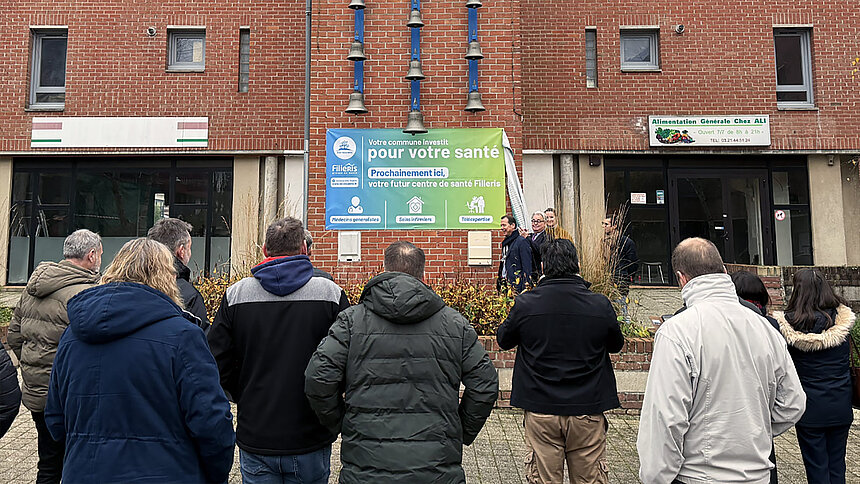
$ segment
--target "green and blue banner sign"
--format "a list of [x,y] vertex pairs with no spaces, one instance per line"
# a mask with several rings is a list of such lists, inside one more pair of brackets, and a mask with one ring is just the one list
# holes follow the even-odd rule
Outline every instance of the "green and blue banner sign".
[[327,131],[326,159],[326,230],[410,229],[496,229],[505,210],[505,167],[502,129],[487,129],[432,129],[423,135],[408,135],[397,129],[331,129]]

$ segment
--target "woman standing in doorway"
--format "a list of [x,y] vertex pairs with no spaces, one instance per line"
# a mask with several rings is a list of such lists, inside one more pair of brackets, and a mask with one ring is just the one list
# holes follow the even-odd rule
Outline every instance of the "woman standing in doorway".
[[806,412],[796,426],[798,440],[809,483],[844,484],[846,471],[845,457],[848,434],[853,418],[851,399],[852,386],[849,371],[849,343],[850,331],[855,321],[855,315],[847,306],[845,300],[836,294],[821,273],[814,269],[801,269],[794,275],[792,292],[785,313],[774,312],[787,343],[807,398]]

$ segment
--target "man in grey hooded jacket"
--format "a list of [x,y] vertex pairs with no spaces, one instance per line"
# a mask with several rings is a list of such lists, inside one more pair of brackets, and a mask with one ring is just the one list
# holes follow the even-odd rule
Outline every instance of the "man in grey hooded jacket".
[[806,398],[783,337],[757,313],[740,304],[731,279],[727,274],[717,248],[708,240],[693,238],[681,241],[672,255],[672,265],[679,278],[686,310],[664,323],[655,336],[654,348],[641,415],[637,444],[640,460],[640,479],[646,484],[694,484],[739,482],[765,484],[770,481],[772,438],[789,429],[804,414]]
[[[462,465],[462,446],[473,442],[489,415],[498,393],[498,376],[470,323],[422,282],[425,258],[422,250],[405,240],[393,243],[385,251],[385,272],[366,283],[359,304],[342,311],[312,357],[305,373],[305,390],[311,405],[321,422],[333,432],[342,434],[340,482],[346,484],[417,483],[430,482],[465,483]],[[458,397],[461,380],[465,388],[461,401]]]

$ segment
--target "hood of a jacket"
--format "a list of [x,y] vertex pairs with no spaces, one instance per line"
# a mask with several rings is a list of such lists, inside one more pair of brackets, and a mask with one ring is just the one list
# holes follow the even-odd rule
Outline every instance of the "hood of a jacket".
[[43,298],[48,296],[59,290],[72,285],[83,284],[93,284],[97,283],[100,277],[99,273],[88,270],[78,266],[67,260],[64,260],[58,263],[49,261],[42,262],[37,266],[28,281],[26,288],[27,292],[32,296],[39,298]]
[[190,269],[179,259],[174,255],[174,266],[177,273],[177,277],[185,280],[190,282],[190,277],[191,273]]
[[408,274],[399,272],[384,272],[367,282],[360,298],[360,303],[364,304],[370,311],[389,321],[399,324],[412,324],[425,320],[443,308],[445,304],[441,298],[428,286],[416,278]]
[[276,258],[265,261],[251,269],[252,274],[266,291],[278,296],[284,296],[292,293],[305,285],[313,275],[313,267],[307,255],[297,255]]
[[784,312],[775,310],[773,317],[779,322],[780,330],[789,345],[794,347],[801,351],[809,352],[822,350],[839,346],[845,342],[856,319],[855,315],[849,307],[841,304],[836,310],[836,315],[833,326],[818,333],[805,333],[794,329],[788,322]]
[[719,273],[717,274],[708,274],[695,277],[686,284],[681,291],[682,298],[686,307],[690,307],[698,302],[706,300],[712,300],[716,298],[733,302],[740,305],[735,287],[729,275],[725,273]]
[[68,302],[69,329],[84,342],[91,344],[102,344],[122,338],[143,328],[171,317],[183,317],[183,310],[165,294],[146,285],[130,282],[115,282],[97,286],[80,292]]

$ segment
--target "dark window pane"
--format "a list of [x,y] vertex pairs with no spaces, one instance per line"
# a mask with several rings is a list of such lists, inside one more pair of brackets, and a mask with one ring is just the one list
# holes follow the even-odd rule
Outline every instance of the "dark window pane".
[[628,225],[627,235],[635,242],[640,263],[639,270],[634,279],[634,283],[641,284],[670,284],[669,256],[669,237],[667,211],[664,205],[645,206],[641,205],[631,206],[627,217]]
[[13,177],[12,196],[13,201],[18,201],[31,200],[32,194],[30,179],[30,172],[16,172]]
[[644,36],[639,36],[635,37],[631,36],[626,36],[622,38],[623,52],[623,62],[651,62],[651,37]]
[[196,37],[183,37],[177,36],[175,39],[175,57],[174,61],[178,63],[203,63],[203,55],[204,42],[202,38]]
[[773,201],[775,205],[800,204],[805,205],[809,203],[809,188],[807,174],[805,169],[790,169],[788,170],[773,170]]
[[208,200],[208,192],[210,176],[210,172],[181,172],[177,174],[175,182],[175,198],[174,203],[183,204],[206,204]]
[[59,208],[57,209],[44,209],[39,211],[37,218],[38,227],[36,233],[40,237],[59,237],[64,238],[72,232],[69,230],[70,224],[68,208]]
[[610,212],[616,212],[627,199],[627,197],[624,182],[625,171],[606,171],[604,176],[605,190],[607,201],[607,210]]
[[804,85],[802,46],[801,35],[779,35],[774,38],[775,45],[777,72],[777,85]]
[[781,91],[777,93],[777,101],[796,102],[808,102],[807,91]]
[[71,190],[71,173],[41,173],[40,178],[39,197],[37,201],[41,204],[68,204]]
[[57,103],[61,104],[64,103],[65,93],[36,93],[36,103]]
[[40,74],[39,83],[40,87],[63,87],[65,83],[66,57],[66,50],[67,38],[41,38]]
[[145,236],[147,232],[163,209],[165,195],[168,191],[166,173],[124,172],[92,173],[78,173],[78,189],[76,195],[76,227],[87,228],[99,233],[104,237],[122,237],[129,238]]
[[[215,172],[213,175],[213,187],[214,197],[212,202],[213,208],[213,224],[212,237],[230,237],[233,190],[233,179],[232,172]],[[246,214],[250,217],[253,214]]]
[[[648,204],[657,204],[657,199],[656,194],[657,190],[663,190],[664,194],[663,203],[665,203],[665,191],[663,173],[662,171],[630,171],[630,193],[646,193],[646,200]],[[629,200],[629,195],[627,199]]]

